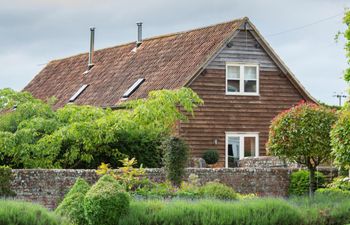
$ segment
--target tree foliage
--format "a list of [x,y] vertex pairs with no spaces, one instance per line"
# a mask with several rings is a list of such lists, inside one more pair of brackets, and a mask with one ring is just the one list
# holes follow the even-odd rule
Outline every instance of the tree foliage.
[[310,193],[312,193],[315,189],[314,177],[317,166],[331,158],[330,133],[331,128],[337,118],[336,114],[333,110],[313,104],[307,103],[303,103],[281,113],[276,117],[274,119],[270,127],[269,139],[267,145],[269,153],[280,157],[306,166],[310,172]]
[[346,53],[347,61],[349,67],[344,71],[344,79],[348,82],[350,82],[350,10],[346,10],[345,13],[343,20],[343,22],[347,27],[345,31],[344,30],[343,35],[344,37],[346,42],[345,43],[345,49]]
[[331,131],[331,135],[332,155],[334,156],[336,164],[347,169],[350,169],[350,111],[346,109],[344,109],[340,114],[338,119],[333,128]]
[[177,120],[187,120],[181,109],[193,115],[193,109],[203,102],[192,90],[185,88],[171,91],[165,90],[150,92],[148,98],[125,102],[125,109],[117,110],[105,109],[89,106],[68,105],[55,111],[51,108],[51,104],[35,99],[29,93],[17,92],[7,89],[0,90],[0,164],[10,165],[14,168],[95,168],[102,162],[108,162],[113,166],[119,165],[118,160],[128,157],[134,157],[146,167],[156,167],[160,165],[162,152],[159,147],[163,138],[171,134]]

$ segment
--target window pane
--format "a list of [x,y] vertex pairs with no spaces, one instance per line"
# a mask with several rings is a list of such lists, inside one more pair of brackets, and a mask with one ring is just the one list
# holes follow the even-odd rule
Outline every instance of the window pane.
[[255,140],[256,138],[254,137],[244,137],[244,157],[248,157],[250,156],[255,157],[256,155],[255,156],[256,144]]
[[240,67],[238,66],[228,66],[227,69],[227,79],[240,79]]
[[257,92],[256,85],[257,81],[246,81],[245,79],[244,84],[244,92],[250,92],[255,93]]
[[240,81],[238,80],[228,80],[227,83],[227,92],[239,92],[240,90]]
[[228,137],[228,167],[237,167],[238,165],[239,156],[240,142],[240,138],[238,137]]
[[258,67],[252,66],[245,66],[244,69],[244,79],[247,80],[255,80],[257,79],[256,68]]

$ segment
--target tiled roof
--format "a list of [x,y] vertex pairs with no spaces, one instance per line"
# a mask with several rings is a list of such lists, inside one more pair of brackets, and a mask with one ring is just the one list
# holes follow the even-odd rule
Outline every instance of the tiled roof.
[[240,19],[203,28],[156,37],[143,40],[142,45],[137,49],[136,53],[131,50],[135,47],[135,42],[95,51],[94,56],[94,66],[88,74],[82,74],[87,70],[88,53],[78,55],[58,60],[51,61],[24,89],[24,91],[29,91],[36,97],[44,100],[53,96],[57,98],[57,102],[55,107],[60,107],[68,103],[70,98],[75,94],[82,85],[89,85],[74,102],[77,104],[82,104],[100,106],[113,106],[117,105],[125,91],[136,81],[140,78],[145,78],[145,80],[139,88],[132,94],[130,98],[144,98],[150,90],[169,89],[175,89],[183,86],[193,78],[203,65],[224,43],[243,22],[246,19]]

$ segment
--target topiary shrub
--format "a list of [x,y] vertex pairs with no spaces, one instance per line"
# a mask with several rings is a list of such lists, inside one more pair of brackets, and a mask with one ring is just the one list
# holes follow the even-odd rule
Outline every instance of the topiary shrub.
[[119,220],[120,216],[128,212],[129,208],[130,201],[129,196],[125,191],[124,187],[117,182],[111,175],[105,175],[96,182],[86,194],[84,200],[84,205],[85,215],[89,225],[95,225],[101,224],[108,225],[117,225]]
[[212,198],[224,200],[234,200],[238,199],[239,196],[232,188],[221,183],[215,182],[209,182],[204,185],[205,186],[200,187],[200,195],[206,198]]
[[219,158],[219,154],[217,150],[210,149],[208,150],[203,154],[203,158],[207,164],[214,164],[218,162]]
[[177,137],[171,137],[164,141],[162,146],[164,150],[164,161],[165,169],[167,177],[172,183],[172,184],[176,186],[180,186],[183,177],[185,173],[185,168],[187,163],[189,152],[189,148],[187,144],[181,139]]
[[[294,172],[291,174],[291,178],[289,187],[288,191],[289,195],[295,195],[300,196],[305,195],[308,193],[309,189],[309,180],[310,172],[305,170],[299,170],[301,171]],[[322,173],[318,172],[315,173],[315,179],[317,184],[315,188],[319,188],[324,187],[325,183],[325,177]]]
[[267,144],[268,153],[279,157],[283,159],[303,165],[310,171],[309,195],[312,196],[316,188],[315,182],[316,182],[315,172],[317,171],[317,166],[331,159],[331,150],[330,131],[337,118],[334,110],[314,104],[308,103],[302,103],[294,107],[279,114],[272,120],[270,128],[269,137]]
[[63,216],[67,218],[73,223],[77,225],[83,225],[87,224],[87,222],[84,215],[84,211],[83,204],[85,195],[88,191],[90,189],[90,185],[83,179],[82,178],[78,178],[73,186],[70,190],[65,196],[63,200],[56,209],[55,212],[57,214]]
[[0,166],[0,197],[11,197],[16,195],[16,193],[11,190],[11,182],[13,179],[11,168],[7,166]]

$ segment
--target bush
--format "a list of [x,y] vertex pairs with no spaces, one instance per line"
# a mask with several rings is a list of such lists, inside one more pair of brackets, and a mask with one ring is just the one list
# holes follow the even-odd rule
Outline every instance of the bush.
[[330,198],[331,199],[340,199],[345,198],[350,199],[350,191],[346,190],[342,190],[337,188],[321,188],[317,190],[316,191],[316,197],[320,195],[322,196],[326,196]]
[[344,190],[350,191],[350,179],[347,177],[339,176],[341,177],[338,177],[334,178],[332,182],[326,186],[329,188],[332,188]]
[[3,225],[58,225],[69,224],[58,216],[50,212],[42,206],[35,204],[24,202],[5,200],[0,200],[0,224]]
[[180,186],[183,177],[185,173],[185,168],[187,163],[189,151],[189,147],[188,146],[184,141],[177,137],[169,137],[163,144],[163,148],[165,153],[164,156],[164,162],[166,174],[168,179],[176,186]]
[[88,223],[87,222],[84,215],[84,210],[83,206],[85,194],[87,193],[90,188],[90,186],[84,179],[78,178],[73,186],[70,190],[65,196],[63,200],[56,209],[55,212],[56,213],[67,218],[72,222],[77,225],[85,225]]
[[207,164],[214,164],[218,162],[219,158],[219,152],[218,154],[217,150],[208,150],[203,154],[203,158]]
[[[308,193],[309,189],[309,178],[310,172],[305,170],[299,170],[301,171],[294,172],[291,174],[291,178],[289,187],[288,191],[289,195],[296,195],[300,196],[305,195]],[[325,181],[325,177],[322,173],[318,172],[317,171],[315,175],[316,184],[317,182],[316,188],[324,187]]]
[[[53,110],[52,104],[36,99],[26,92],[18,92],[8,89],[0,89],[0,165],[4,164],[17,168],[95,168],[102,162],[108,162],[113,167],[120,166],[119,160],[127,157],[131,158],[135,157],[139,163],[147,167],[161,167],[163,153],[160,147],[162,140],[170,135],[176,122],[186,120],[188,115],[193,114],[194,109],[203,102],[190,88],[182,88],[177,90],[165,90],[151,91],[147,98],[128,101],[124,103],[126,110],[119,110],[103,109],[99,107],[87,106],[67,105],[57,110]],[[17,106],[16,110],[12,110],[12,106]]]
[[212,198],[224,200],[236,200],[238,197],[238,195],[232,188],[220,183],[216,182],[208,182],[208,183],[201,187],[199,191],[201,195],[202,196],[206,198]]
[[104,175],[91,188],[86,194],[84,200],[84,205],[85,215],[87,220],[90,225],[97,225],[101,224],[110,225],[117,225],[119,220],[120,216],[127,213],[129,208],[129,202],[130,200],[128,195],[125,191],[124,187],[119,184],[112,176],[108,175]]
[[339,118],[335,124],[334,125],[331,131],[331,137],[332,153],[335,158],[335,163],[338,165],[343,167],[347,169],[350,169],[350,156],[349,158],[350,152],[350,110],[346,109],[341,112]]
[[11,168],[6,166],[0,166],[0,197],[9,197],[17,195],[11,189],[11,182],[13,179]]
[[253,200],[230,202],[201,200],[197,201],[135,201],[131,203],[130,211],[128,215],[124,215],[120,220],[120,225],[137,225],[141,224],[146,225],[162,224],[185,225],[195,225],[240,224],[278,225],[282,224],[287,225],[299,225],[304,223],[302,215],[298,209],[283,200],[273,199],[262,199],[258,200]]

